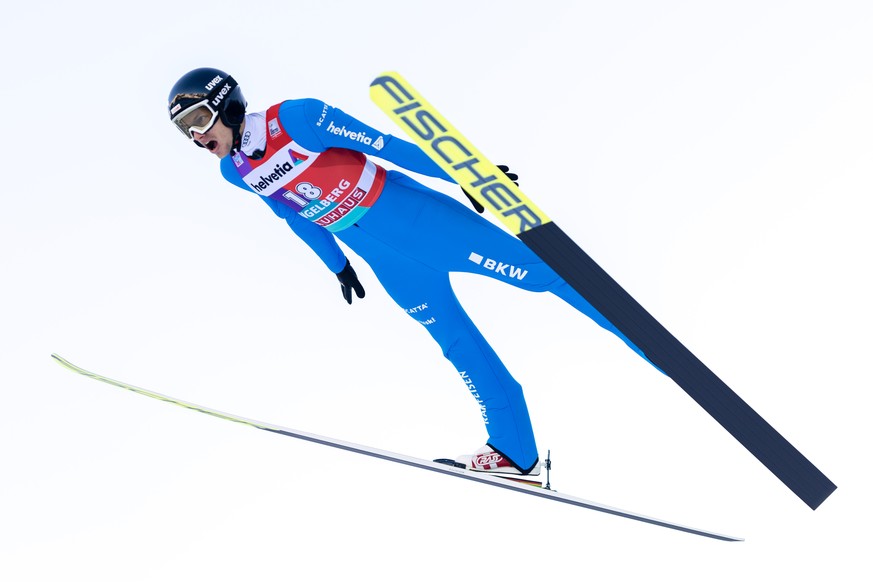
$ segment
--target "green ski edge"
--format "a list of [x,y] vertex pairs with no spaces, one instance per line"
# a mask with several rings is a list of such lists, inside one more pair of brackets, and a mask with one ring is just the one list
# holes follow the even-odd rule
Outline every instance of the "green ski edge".
[[222,419],[278,434],[306,441],[438,473],[567,504],[708,538],[725,541],[742,541],[744,539],[683,525],[566,495],[553,490],[538,488],[486,474],[480,474],[443,464],[297,430],[219,411],[142,388],[85,370],[56,354],[52,354],[52,358],[68,370],[95,380],[145,396]]

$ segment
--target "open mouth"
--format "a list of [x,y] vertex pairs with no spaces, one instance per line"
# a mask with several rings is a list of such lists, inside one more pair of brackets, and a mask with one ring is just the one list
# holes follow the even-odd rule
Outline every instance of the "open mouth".
[[218,146],[218,144],[216,140],[210,140],[205,146],[210,152],[214,152],[215,150]]

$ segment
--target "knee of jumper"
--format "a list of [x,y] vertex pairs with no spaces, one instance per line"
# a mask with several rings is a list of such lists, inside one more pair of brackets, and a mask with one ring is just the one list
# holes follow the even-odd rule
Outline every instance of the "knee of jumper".
[[496,361],[497,357],[493,350],[484,338],[477,334],[461,333],[457,333],[449,337],[441,339],[435,337],[442,350],[444,357],[453,363],[457,367],[469,367],[473,362],[483,358]]
[[[407,310],[408,314],[425,328],[440,347],[446,359],[452,360],[461,354],[482,351],[482,345],[487,343],[473,323],[462,312],[459,318],[444,311],[439,311],[430,307],[426,312],[413,312]],[[427,314],[430,317],[422,317]]]
[[433,323],[427,323],[421,322],[426,328],[432,337],[440,347],[445,358],[452,360],[453,356],[460,352],[468,350],[470,346],[465,346],[465,334],[461,333],[456,329],[451,329],[447,326],[440,326]]

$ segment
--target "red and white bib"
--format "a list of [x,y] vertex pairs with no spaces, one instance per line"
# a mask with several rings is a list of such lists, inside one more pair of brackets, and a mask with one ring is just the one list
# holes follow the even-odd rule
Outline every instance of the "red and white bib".
[[334,232],[350,227],[376,202],[385,183],[385,170],[371,161],[361,152],[339,148],[330,148],[322,152],[312,152],[296,143],[283,127],[278,116],[279,104],[268,109],[266,116],[267,138],[264,157],[255,160],[238,151],[233,154],[233,162],[245,183],[257,194],[277,200],[295,209],[299,215]]

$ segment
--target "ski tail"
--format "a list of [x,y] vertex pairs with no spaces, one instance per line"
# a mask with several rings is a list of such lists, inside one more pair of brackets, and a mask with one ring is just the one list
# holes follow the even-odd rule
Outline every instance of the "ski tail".
[[836,489],[836,485],[652,316],[553,222],[540,228],[518,235],[536,254],[555,258],[549,265],[576,290],[585,289],[585,298],[648,357],[650,361],[672,379],[779,479],[811,508],[815,509]]
[[370,97],[427,154],[469,194],[484,206],[605,317],[656,366],[671,378],[732,435],[811,508],[816,509],[837,487],[832,482],[672,335],[549,218],[510,180],[459,132],[398,73],[385,73],[371,82]]

